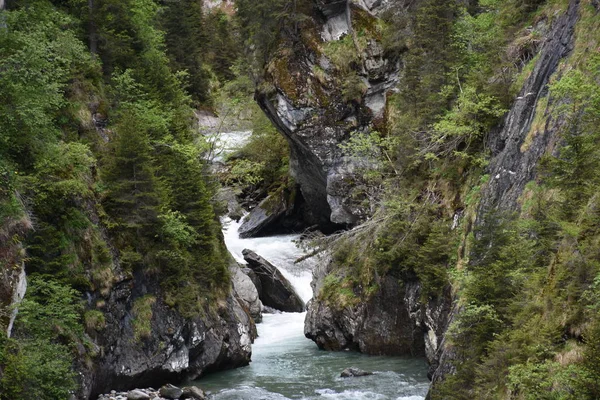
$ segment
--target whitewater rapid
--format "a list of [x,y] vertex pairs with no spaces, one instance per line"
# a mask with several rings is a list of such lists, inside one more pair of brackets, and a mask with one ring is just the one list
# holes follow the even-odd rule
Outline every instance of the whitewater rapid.
[[[314,400],[318,399],[357,400],[423,400],[428,390],[427,367],[424,359],[369,356],[354,352],[327,352],[319,350],[312,341],[304,337],[304,321],[306,313],[280,313],[276,314],[264,314],[262,323],[257,325],[259,336],[253,345],[252,361],[249,366],[208,375],[193,383],[210,392],[213,400],[286,400],[291,399]],[[260,238],[240,239],[237,231],[240,224],[228,219],[223,219],[223,231],[226,245],[236,260],[243,264],[242,250],[246,248],[253,250],[279,268],[282,273],[293,285],[304,301],[309,301],[313,294],[310,284],[312,278],[311,260],[296,265],[294,261],[305,253],[294,244],[299,235],[285,235]],[[351,365],[366,370],[373,371],[374,375],[356,378],[339,378],[340,372]]]

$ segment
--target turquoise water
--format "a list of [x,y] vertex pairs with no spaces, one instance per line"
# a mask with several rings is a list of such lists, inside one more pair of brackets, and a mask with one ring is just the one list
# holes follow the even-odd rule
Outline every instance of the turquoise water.
[[[424,359],[369,356],[354,352],[327,352],[319,350],[313,342],[302,335],[304,314],[285,313],[265,315],[264,322],[258,325],[260,337],[256,341],[253,347],[253,361],[249,366],[206,376],[195,382],[198,386],[213,393],[215,400],[236,400],[333,399],[359,400],[363,399],[384,400],[422,400],[427,393],[429,382],[426,376],[427,366]],[[348,378],[339,378],[340,372],[349,365],[375,372],[371,376]]]
[[[192,383],[211,393],[214,400],[283,400],[287,399],[392,400],[423,400],[430,384],[427,378],[427,365],[424,359],[392,357],[369,356],[354,352],[328,352],[319,350],[313,341],[305,338],[303,334],[305,313],[281,313],[277,314],[264,314],[263,322],[257,325],[259,335],[253,346],[252,362],[249,366],[208,375]],[[293,262],[304,253],[293,244],[297,236],[291,235],[250,239],[239,239],[237,232],[240,223],[224,220],[224,237],[229,250],[238,261],[243,262],[241,251],[246,247],[255,251],[278,267],[306,302],[313,295],[310,285],[311,275],[311,264],[298,265]],[[341,370],[352,366],[374,372],[371,376],[348,378],[339,378]]]

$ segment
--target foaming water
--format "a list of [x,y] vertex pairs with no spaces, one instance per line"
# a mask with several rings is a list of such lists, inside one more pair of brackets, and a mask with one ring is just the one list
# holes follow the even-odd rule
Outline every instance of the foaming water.
[[[369,356],[354,352],[328,352],[319,350],[311,340],[305,338],[303,332],[306,313],[280,313],[276,314],[264,314],[262,323],[257,325],[259,336],[253,345],[252,361],[249,366],[208,375],[193,383],[211,393],[214,400],[289,400],[293,399],[314,400],[318,399],[355,400],[423,400],[428,390],[427,365],[423,359],[413,358]],[[285,235],[261,238],[239,239],[238,232],[239,223],[224,218],[223,225],[226,245],[238,262],[243,263],[242,250],[247,247],[274,264],[293,285],[300,296],[307,302],[312,296],[310,282],[312,278],[310,261],[294,265],[295,260],[304,254],[293,242],[298,239],[299,235]],[[369,376],[352,378],[339,378],[340,372],[351,365],[375,373]]]
[[242,222],[235,222],[228,218],[222,219],[224,238],[227,247],[234,257],[239,263],[246,264],[241,253],[246,248],[254,251],[277,267],[281,272],[292,284],[302,299],[306,302],[312,298],[312,290],[310,284],[312,277],[310,260],[295,264],[295,260],[304,255],[303,251],[296,246],[295,241],[299,239],[299,235],[285,235],[245,239],[240,239],[238,233],[238,229]]

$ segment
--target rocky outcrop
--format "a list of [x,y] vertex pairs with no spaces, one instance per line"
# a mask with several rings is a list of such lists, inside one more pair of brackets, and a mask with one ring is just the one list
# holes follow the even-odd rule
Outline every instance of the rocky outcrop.
[[[189,318],[184,317],[175,309],[166,304],[157,283],[142,276],[135,276],[117,283],[103,306],[107,326],[94,338],[100,355],[95,361],[89,379],[83,387],[84,391],[83,398],[113,389],[119,390],[152,385],[163,382],[175,382],[185,379],[194,379],[207,372],[246,365],[250,362],[251,348],[255,330],[253,321],[246,309],[235,296],[233,291],[212,310],[207,308],[205,315]],[[131,312],[133,302],[151,292],[155,298],[149,323],[152,334],[148,337],[140,337],[135,334],[134,320]]]
[[[438,352],[450,313],[450,296],[449,287],[437,300],[431,300],[425,305],[421,300],[421,290],[419,282],[402,283],[394,277],[387,276],[380,279],[378,292],[352,306],[341,308],[320,298],[318,288],[315,298],[309,302],[305,325],[305,336],[315,341],[319,348],[338,351],[347,349],[356,350],[367,354],[427,356],[429,360],[434,360]],[[313,282],[313,287],[319,288],[328,271],[322,269]]]
[[[104,326],[94,330],[87,329],[94,348],[93,361],[80,366],[80,390],[76,398],[86,399],[114,390],[119,390],[160,385],[164,383],[195,379],[205,373],[247,365],[250,361],[252,343],[256,335],[256,328],[248,306],[237,293],[243,292],[239,280],[233,279],[230,291],[213,304],[205,304],[204,312],[193,316],[184,315],[167,302],[159,281],[155,275],[139,271],[132,274],[123,272],[118,262],[114,262],[113,283],[109,291],[104,293],[86,293],[89,306],[102,312],[105,320]],[[145,299],[151,299],[147,303],[150,312],[144,315],[144,321],[149,333],[139,332],[136,323],[135,304]],[[91,357],[82,353],[80,358]]]
[[[559,64],[573,49],[574,30],[578,18],[579,0],[571,0],[567,12],[557,18],[547,33],[534,68],[499,130],[490,136],[489,147],[494,151],[494,156],[488,168],[490,179],[487,185],[483,187],[475,224],[480,226],[486,222],[490,212],[514,212],[520,209],[519,199],[528,183],[537,178],[537,168],[542,156],[548,153],[552,154],[558,141],[558,129],[564,121],[551,118],[549,112],[553,99],[549,99],[546,109],[538,110],[539,101],[548,96],[548,84],[552,75],[556,72]],[[430,370],[433,383],[432,390],[435,390],[435,384],[456,371],[454,365],[459,361],[452,348],[443,340]],[[544,112],[544,118],[548,121],[543,127],[535,129],[531,126],[537,110]],[[453,310],[449,318],[454,319],[460,312],[458,308]]]
[[[266,69],[265,80],[274,90],[256,92],[256,101],[289,142],[291,151],[290,160],[291,171],[311,212],[306,221],[308,225],[318,224],[323,230],[334,230],[344,226],[353,225],[366,218],[371,212],[361,193],[354,191],[359,174],[354,174],[362,161],[346,155],[340,147],[355,132],[362,132],[380,126],[385,118],[387,94],[398,81],[399,62],[387,55],[378,41],[374,30],[375,14],[381,10],[385,2],[377,1],[341,2],[337,1],[315,0],[315,13],[310,24],[302,27],[301,40],[290,38],[282,43],[281,51],[273,57]],[[346,76],[327,56],[324,50],[330,42],[341,40],[359,30],[367,39],[357,62],[351,66],[352,77]]]
[[255,284],[244,269],[238,263],[233,263],[230,267],[230,271],[234,290],[237,297],[247,308],[254,321],[258,323],[262,321],[262,303],[259,297],[259,293]]
[[304,303],[291,284],[281,273],[278,269],[266,260],[250,250],[244,249],[242,253],[249,266],[254,272],[260,281],[260,289],[259,293],[260,299],[264,305],[285,312],[301,312],[305,311],[305,307]]
[[290,190],[286,187],[282,187],[262,201],[244,218],[243,223],[238,230],[240,238],[244,238],[264,236],[275,234],[294,232],[298,232],[305,228],[303,212],[303,199],[297,188]]
[[[552,119],[541,129],[532,130],[532,123],[540,100],[548,96],[548,85],[550,78],[555,72],[559,64],[572,50],[575,25],[578,17],[579,0],[572,0],[567,12],[556,20],[547,35],[539,53],[539,57],[531,74],[524,84],[519,95],[498,131],[490,135],[489,146],[493,150],[494,156],[488,168],[490,179],[482,191],[482,197],[478,213],[480,224],[485,213],[492,209],[513,210],[518,209],[518,200],[526,184],[535,178],[538,164],[544,153],[551,152],[556,142],[557,127],[564,121]],[[548,118],[550,105],[543,112]],[[525,146],[525,142],[528,137],[532,140]]]

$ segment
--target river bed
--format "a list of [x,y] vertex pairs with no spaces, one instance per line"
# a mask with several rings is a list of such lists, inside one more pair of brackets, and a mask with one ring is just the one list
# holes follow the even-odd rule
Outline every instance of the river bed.
[[[257,325],[259,335],[253,346],[252,363],[248,366],[233,370],[210,374],[192,383],[211,393],[214,400],[256,400],[315,399],[366,400],[423,400],[430,384],[427,378],[427,365],[424,359],[395,357],[369,356],[354,352],[328,352],[319,350],[314,342],[304,337],[303,333],[305,313],[280,313],[276,314],[264,314],[263,322]],[[293,263],[303,252],[293,243],[299,236],[289,235],[262,238],[240,239],[236,231],[240,224],[225,218],[223,230],[227,247],[239,262],[244,262],[241,253],[245,247],[253,250],[279,268],[282,273],[292,283],[303,300],[307,301],[313,296],[310,284],[312,275],[309,261],[299,265]],[[351,378],[339,378],[340,372],[351,365],[375,373],[370,376]]]

